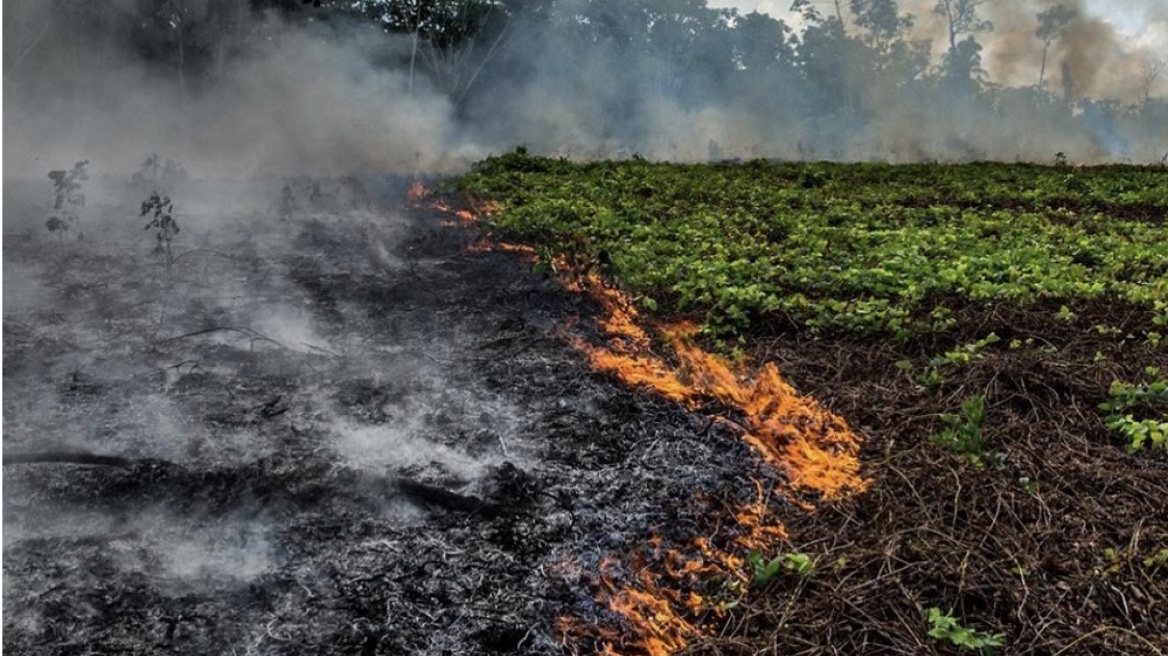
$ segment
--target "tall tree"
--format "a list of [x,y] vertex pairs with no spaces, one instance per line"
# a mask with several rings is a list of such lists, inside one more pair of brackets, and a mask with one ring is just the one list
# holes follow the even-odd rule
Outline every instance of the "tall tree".
[[334,0],[329,5],[351,10],[374,21],[387,31],[408,34],[411,41],[408,84],[412,89],[419,62],[425,65],[433,82],[459,104],[478,80],[484,69],[497,54],[510,35],[514,5],[523,5],[521,0]]
[[893,41],[908,31],[913,26],[913,17],[909,14],[900,15],[897,0],[850,0],[850,7],[855,24],[864,32],[866,40],[875,48],[883,53],[888,51]]
[[735,53],[736,64],[749,73],[755,74],[772,72],[775,67],[783,65],[790,66],[794,55],[790,41],[791,29],[786,23],[771,16],[754,11],[737,19],[734,25]]
[[959,37],[993,30],[992,21],[981,19],[978,15],[978,8],[988,0],[937,0],[934,10],[935,14],[943,17],[946,21],[950,51],[957,50]]
[[983,48],[973,36],[968,36],[963,40],[958,42],[955,47],[946,52],[942,61],[942,79],[951,90],[963,95],[972,95],[976,88],[975,83],[982,79],[985,73],[981,66],[981,53]]
[[824,3],[830,4],[833,8],[834,18],[842,25],[844,21],[843,4],[843,0],[794,0],[789,11],[799,13],[803,16],[804,20],[810,23],[821,23],[825,21],[825,17],[819,11],[816,5]]
[[1037,86],[1041,90],[1044,85],[1048,51],[1053,42],[1062,36],[1066,28],[1078,13],[1060,4],[1039,12],[1037,16],[1039,25],[1035,33],[1036,37],[1043,41],[1043,46],[1039,80]]
[[1151,101],[1152,91],[1157,79],[1168,66],[1168,58],[1161,57],[1154,59],[1146,59],[1142,64],[1139,80],[1141,95],[1141,103],[1146,105]]

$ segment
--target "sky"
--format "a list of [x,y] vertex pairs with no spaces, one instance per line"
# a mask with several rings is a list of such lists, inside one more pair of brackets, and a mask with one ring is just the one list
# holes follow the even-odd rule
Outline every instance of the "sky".
[[[1160,47],[1168,56],[1168,0],[1086,0],[1085,5],[1091,14],[1111,24],[1128,39],[1139,46]],[[733,7],[743,14],[755,11],[766,13],[796,26],[799,22],[798,16],[790,12],[791,0],[710,0],[708,5],[716,7]],[[932,2],[927,2],[923,9],[909,9],[914,3],[910,0],[900,3],[920,20],[928,17]],[[991,0],[991,2],[1015,2],[1015,0]],[[825,9],[831,4],[826,0],[822,0]]]
[[[1087,0],[1086,5],[1093,14],[1115,25],[1122,32],[1135,38],[1150,28],[1154,29],[1154,24],[1168,22],[1168,3],[1163,0]],[[790,10],[791,0],[710,0],[709,5],[716,7],[735,7],[741,14],[756,11],[769,14],[792,23],[797,22]],[[901,2],[906,8],[912,2]],[[1161,25],[1161,30],[1166,29]]]
[[[1060,3],[1077,8],[1094,27],[1081,30],[1083,49],[1077,53],[1054,52],[1056,59],[1068,56],[1077,61],[1076,70],[1089,70],[1090,83],[1076,91],[1084,95],[1096,97],[1118,97],[1129,101],[1133,100],[1133,86],[1126,82],[1136,77],[1144,62],[1168,59],[1168,0],[990,0],[982,7],[982,14],[994,20],[995,28],[992,34],[978,36],[985,47],[982,63],[991,81],[1010,86],[1025,86],[1035,83],[1042,44],[1032,35],[1036,25],[1034,17],[1039,9]],[[931,12],[937,0],[899,0],[902,11],[913,14],[916,20],[916,38],[933,38],[933,52],[936,57],[946,48],[945,33],[939,18]],[[734,7],[742,14],[759,11],[783,20],[798,30],[801,22],[798,15],[790,12],[791,0],[708,0],[712,7]],[[1168,73],[1157,78],[1152,95],[1163,97],[1168,94]],[[822,12],[834,12],[831,0],[817,0]],[[1057,67],[1049,79],[1057,91]],[[1090,38],[1090,33],[1104,36],[1103,40]]]

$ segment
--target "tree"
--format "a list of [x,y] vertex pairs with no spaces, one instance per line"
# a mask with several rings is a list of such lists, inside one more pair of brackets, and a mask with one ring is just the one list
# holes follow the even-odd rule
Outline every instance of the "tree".
[[983,77],[984,71],[981,67],[981,55],[982,47],[973,36],[968,36],[945,54],[942,63],[942,78],[951,89],[965,95],[970,95],[974,91],[973,83]]
[[[793,0],[790,11],[802,14],[804,20],[810,23],[821,23],[825,21],[824,17],[814,5],[820,4],[821,0]],[[842,0],[828,0],[834,9],[834,18],[842,25],[844,21],[843,8]]]
[[431,78],[455,103],[460,103],[478,80],[486,66],[498,53],[509,35],[515,7],[525,4],[520,0],[358,0],[352,2],[333,0],[329,5],[352,11],[372,20],[388,32],[408,34],[411,40],[408,85],[412,90],[419,61],[428,67]]
[[735,61],[743,69],[751,73],[769,73],[777,65],[790,65],[794,55],[790,42],[791,30],[787,24],[768,15],[755,11],[737,19],[734,26],[735,52]]
[[733,72],[734,44],[731,38],[731,28],[736,15],[734,11],[709,8],[704,0],[649,0],[646,4],[648,23],[648,53],[655,64],[656,85],[661,91],[676,95],[686,89],[694,93],[689,94],[701,97],[701,85],[710,77],[720,80]]
[[850,7],[856,26],[863,30],[870,45],[883,53],[888,51],[893,41],[912,27],[914,18],[909,14],[899,15],[897,0],[850,0]]
[[958,47],[958,38],[963,35],[973,35],[977,33],[990,31],[994,28],[992,22],[980,19],[977,12],[979,7],[988,0],[937,0],[934,10],[934,14],[942,16],[946,20],[950,51],[955,51]]
[[1152,90],[1157,79],[1168,65],[1168,58],[1160,58],[1156,59],[1146,59],[1141,66],[1140,80],[1141,102],[1145,105],[1149,103],[1151,99]]
[[1043,46],[1039,80],[1037,86],[1041,90],[1044,85],[1047,57],[1049,48],[1054,41],[1061,37],[1066,28],[1077,15],[1075,11],[1062,5],[1056,5],[1038,13],[1037,17],[1039,25],[1035,33],[1038,38],[1043,41]]

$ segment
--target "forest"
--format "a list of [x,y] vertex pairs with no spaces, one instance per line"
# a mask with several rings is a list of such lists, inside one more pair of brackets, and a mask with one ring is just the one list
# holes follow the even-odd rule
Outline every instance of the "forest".
[[[472,158],[524,144],[541,153],[585,157],[644,155],[653,159],[696,161],[757,158],[903,161],[996,159],[1051,162],[1060,151],[1073,161],[1160,161],[1168,152],[1160,129],[1168,120],[1163,91],[1166,58],[1160,51],[1135,49],[1118,58],[1124,38],[1075,2],[1001,5],[980,0],[942,0],[909,12],[894,0],[795,1],[798,27],[761,13],[712,8],[703,0],[313,0],[124,0],[99,4],[58,0],[43,3],[11,2],[5,37],[5,85],[21,96],[67,95],[83,79],[108,79],[107,105],[123,104],[145,84],[171,101],[167,113],[212,114],[218,105],[199,106],[194,99],[202,95],[245,95],[263,82],[234,79],[231,72],[266,56],[304,74],[347,78],[352,84],[332,102],[363,102],[377,73],[391,72],[395,81],[380,99],[416,95],[432,101],[451,123],[440,133],[448,152],[474,144]],[[361,66],[337,56],[301,61],[305,51],[320,47],[354,50]],[[989,66],[1032,72],[1032,79],[994,80]],[[169,132],[215,131],[195,115]],[[116,68],[140,68],[138,79],[108,78]],[[989,18],[1006,11],[998,26]]]

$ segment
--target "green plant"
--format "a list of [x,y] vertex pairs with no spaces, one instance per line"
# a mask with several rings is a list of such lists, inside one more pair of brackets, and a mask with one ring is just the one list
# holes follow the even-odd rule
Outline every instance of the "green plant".
[[1160,369],[1150,366],[1144,371],[1150,380],[1136,385],[1114,380],[1109,390],[1109,400],[1099,405],[1100,409],[1108,413],[1106,420],[1108,427],[1124,436],[1127,441],[1129,452],[1137,452],[1149,443],[1152,448],[1168,449],[1168,414],[1164,414],[1168,409],[1168,382],[1160,377]]
[[925,369],[916,379],[917,384],[922,388],[930,391],[938,389],[945,381],[945,377],[937,366],[932,366]]
[[947,641],[961,649],[978,650],[984,655],[992,656],[996,649],[1005,645],[1005,634],[981,632],[961,625],[951,612],[943,612],[940,608],[932,607],[925,610],[927,622],[931,625],[927,635],[935,639]]
[[[757,164],[749,166],[667,165],[635,160],[580,164],[517,151],[486,160],[444,186],[476,204],[491,203],[495,209],[484,223],[507,239],[543,249],[552,257],[577,253],[576,236],[586,236],[591,254],[609,253],[625,291],[657,300],[662,314],[679,312],[703,317],[706,334],[731,340],[763,324],[822,333],[889,334],[904,342],[917,335],[945,333],[958,322],[949,304],[1030,308],[1053,304],[1062,320],[1075,321],[1073,309],[1105,297],[1122,307],[1151,308],[1156,325],[1168,325],[1168,287],[1160,263],[1168,259],[1168,224],[1127,220],[1136,208],[1161,205],[1168,192],[1168,177],[1141,169],[1116,169],[1105,173],[998,164],[957,166],[854,164]],[[937,356],[944,367],[972,360],[989,344],[973,342]],[[1067,203],[1068,194],[1091,195],[1092,203]],[[1096,197],[1093,189],[1132,189]],[[1030,337],[1012,342],[1020,349]]]
[[960,365],[967,364],[972,361],[984,357],[982,352],[989,346],[1000,342],[1001,338],[995,333],[991,333],[983,338],[971,343],[964,344],[943,354],[942,356],[933,358],[931,362],[935,366],[946,364]]
[[1001,454],[994,452],[986,452],[982,430],[987,416],[984,395],[975,395],[963,401],[960,415],[942,414],[940,418],[949,427],[941,432],[930,437],[929,441],[957,452],[973,466],[982,467],[989,461],[997,463],[1001,461]]
[[1154,555],[1144,559],[1143,562],[1144,566],[1148,568],[1154,568],[1168,566],[1168,548],[1160,550]]
[[803,576],[809,576],[815,569],[814,560],[807,554],[799,552],[782,554],[771,560],[766,560],[760,552],[756,550],[747,553],[747,561],[751,568],[753,586],[763,586],[769,583],[783,572],[788,572]]
[[145,227],[146,230],[155,230],[156,245],[154,252],[164,256],[167,269],[169,272],[175,259],[172,247],[173,238],[179,233],[179,227],[173,216],[173,204],[169,197],[161,196],[156,192],[152,192],[151,196],[142,203],[140,216],[150,216],[149,220]]
[[[81,183],[89,179],[89,174],[87,170],[88,160],[84,160],[74,164],[70,170],[54,170],[47,174],[53,184],[53,199],[52,208],[55,213],[46,220],[46,229],[63,241],[65,233],[79,224],[80,216],[80,209],[84,207],[85,201]],[[82,236],[78,230],[78,239]]]

